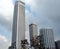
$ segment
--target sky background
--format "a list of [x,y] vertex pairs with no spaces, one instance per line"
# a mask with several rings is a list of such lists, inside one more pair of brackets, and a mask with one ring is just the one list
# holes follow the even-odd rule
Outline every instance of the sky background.
[[[26,18],[25,16],[26,20],[25,19],[26,23],[26,33],[25,31],[26,35],[26,39],[29,35],[29,24],[32,23],[37,24],[38,30],[39,33],[39,29],[46,27],[51,27],[53,29],[54,33],[54,39],[56,40],[60,40],[60,0],[23,0],[21,1],[25,2],[26,5],[24,6],[26,7],[25,10]],[[14,9],[14,5],[16,0],[0,0],[0,49],[6,49],[10,46],[8,45],[11,45],[12,31],[12,27],[13,17]],[[28,35],[27,36],[27,34],[28,34]]]

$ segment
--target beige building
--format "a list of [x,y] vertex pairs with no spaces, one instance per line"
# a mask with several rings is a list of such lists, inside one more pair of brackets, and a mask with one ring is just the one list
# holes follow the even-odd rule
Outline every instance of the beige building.
[[29,30],[30,34],[34,34],[31,36],[36,37],[38,34],[37,29],[37,25],[35,24],[30,24],[29,26]]
[[21,49],[21,40],[24,40],[25,38],[25,3],[24,3],[20,1],[16,1],[14,9],[14,15],[13,20],[13,24],[12,37],[12,45],[14,48],[15,49]]
[[30,38],[30,42],[32,46],[31,40],[32,42],[32,39],[36,38],[38,34],[37,29],[37,25],[35,24],[30,24],[29,27]]

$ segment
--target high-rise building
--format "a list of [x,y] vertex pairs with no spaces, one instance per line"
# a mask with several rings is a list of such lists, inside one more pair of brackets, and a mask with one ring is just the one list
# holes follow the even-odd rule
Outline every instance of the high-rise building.
[[56,41],[55,42],[56,49],[60,49],[60,40]]
[[13,20],[13,24],[12,37],[12,45],[14,48],[15,49],[21,49],[21,41],[25,39],[25,3],[21,1],[16,1],[14,9],[14,15]]
[[38,32],[37,31],[37,25],[35,24],[30,24],[29,27],[30,39],[30,43],[32,46],[32,43],[33,45],[32,40],[37,37]]
[[44,28],[40,29],[41,42],[42,47],[45,49],[55,49],[55,44],[54,39],[53,30],[50,28]]

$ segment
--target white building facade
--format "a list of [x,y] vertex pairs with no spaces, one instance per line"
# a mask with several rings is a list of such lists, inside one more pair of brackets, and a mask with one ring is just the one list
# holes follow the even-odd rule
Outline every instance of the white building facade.
[[24,40],[25,38],[25,3],[24,3],[20,1],[16,1],[14,9],[14,15],[13,20],[13,24],[12,37],[12,45],[16,47],[13,49],[21,49],[21,40]]
[[49,28],[43,28],[45,29],[40,29],[40,34],[42,37],[42,43],[44,48],[47,49],[55,49],[55,44],[54,39],[53,30]]

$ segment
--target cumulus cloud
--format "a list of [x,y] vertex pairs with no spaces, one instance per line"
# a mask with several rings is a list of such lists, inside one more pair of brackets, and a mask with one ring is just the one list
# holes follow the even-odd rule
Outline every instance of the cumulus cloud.
[[11,44],[9,40],[8,42],[8,40],[4,35],[0,35],[0,49],[8,49],[8,48],[10,45]]
[[[59,28],[60,24],[60,0],[31,0],[33,1],[29,0],[27,0],[29,1],[25,0],[26,4],[27,6],[27,4],[30,5],[31,9],[31,13],[33,13],[34,11],[35,15],[34,13],[32,17],[29,12],[29,16],[30,14],[29,18],[31,22],[33,21],[35,23],[38,25],[38,29],[40,29],[42,27],[52,27],[54,31],[55,40],[58,40],[60,36],[59,37],[60,34],[60,29],[59,31],[60,27]],[[58,37],[56,37],[57,35]],[[27,13],[27,15],[28,15],[28,14]],[[34,20],[32,20],[32,19],[33,19]],[[59,35],[58,36],[58,34],[59,34]]]
[[7,19],[9,19],[13,14],[13,6],[14,8],[12,1],[13,0],[0,0],[0,15],[2,15]]
[[0,36],[0,41],[7,42],[9,41],[6,39],[7,38],[1,35]]
[[57,18],[59,22],[60,14],[59,15],[60,11],[60,0],[36,0],[30,1],[31,0],[26,1],[28,0],[25,1],[27,5],[28,4],[31,6],[31,10],[35,12],[36,12],[37,15],[42,16],[47,16],[53,20],[57,21]]
[[13,10],[14,6],[12,2],[12,0],[0,0],[0,25],[1,25],[10,30],[11,32],[11,27],[13,15]]
[[12,20],[9,21],[2,16],[0,14],[0,26],[4,26],[4,28],[5,28],[9,31],[13,30],[12,29]]
[[[3,27],[6,28],[6,31],[10,34],[9,32],[11,32],[12,29],[12,18],[13,18],[13,10],[14,10],[14,6],[12,0],[0,0],[0,25],[3,28]],[[9,35],[5,33],[4,29],[3,31],[0,31],[0,34],[1,34],[1,32],[2,32],[3,35],[0,35],[0,49],[8,49],[9,46],[10,46],[11,42],[8,40],[7,36]],[[4,34],[6,35],[4,36]],[[1,29],[1,28],[0,28]],[[4,32],[3,32],[4,31]],[[10,38],[10,37],[9,38]]]

